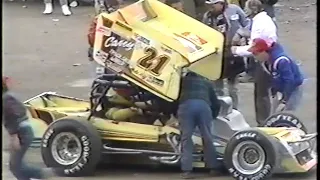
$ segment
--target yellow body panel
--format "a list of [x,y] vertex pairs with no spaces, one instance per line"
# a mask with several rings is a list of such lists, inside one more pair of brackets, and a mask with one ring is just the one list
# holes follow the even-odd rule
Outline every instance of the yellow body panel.
[[119,73],[124,77],[130,81],[152,93],[168,101],[172,101],[178,99],[180,88],[181,71],[183,67],[187,67],[191,70],[209,79],[214,80],[218,79],[221,74],[223,43],[223,35],[219,32],[184,14],[156,0],[142,0],[110,14],[103,13],[99,15],[97,25],[94,49],[94,59],[100,64]]
[[239,0],[228,0],[228,3],[234,4],[239,6],[240,5]]

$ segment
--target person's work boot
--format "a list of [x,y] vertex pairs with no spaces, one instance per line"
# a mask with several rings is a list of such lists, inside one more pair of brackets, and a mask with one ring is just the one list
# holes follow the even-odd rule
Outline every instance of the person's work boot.
[[186,172],[182,172],[180,176],[182,179],[194,179],[195,178],[192,172],[188,171],[184,171]]

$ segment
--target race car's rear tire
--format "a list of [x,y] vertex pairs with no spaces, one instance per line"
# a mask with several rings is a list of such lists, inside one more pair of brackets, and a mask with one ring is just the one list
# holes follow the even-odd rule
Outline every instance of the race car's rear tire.
[[231,138],[226,147],[224,155],[224,161],[226,168],[231,174],[234,178],[238,180],[249,179],[253,179],[258,180],[265,179],[271,176],[273,172],[274,168],[276,164],[276,152],[272,143],[268,137],[262,132],[258,130],[246,130],[235,133]]
[[101,150],[102,144],[101,139],[97,131],[88,121],[81,119],[77,120],[76,118],[65,118],[54,122],[50,125],[44,134],[42,139],[41,150],[43,160],[45,164],[49,167],[55,168],[57,174],[64,176],[84,176],[91,175],[94,171],[96,167],[100,160],[101,154]]
[[262,127],[295,127],[300,129],[306,133],[307,133],[307,129],[297,116],[292,113],[292,112],[287,111],[283,111],[274,114],[268,117],[262,125]]

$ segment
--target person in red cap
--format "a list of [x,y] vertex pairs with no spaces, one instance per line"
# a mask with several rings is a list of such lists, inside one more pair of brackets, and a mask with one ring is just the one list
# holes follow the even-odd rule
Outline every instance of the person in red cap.
[[2,111],[3,115],[3,122],[4,126],[9,134],[10,157],[9,162],[9,166],[10,170],[15,177],[19,180],[40,179],[45,179],[55,175],[56,174],[56,170],[49,168],[40,168],[29,166],[23,161],[24,156],[33,140],[33,131],[28,118],[27,114],[27,110],[23,103],[10,91],[10,78],[2,76],[2,85],[3,93],[2,95],[3,107]]
[[252,46],[247,50],[252,53],[255,58],[261,63],[263,68],[267,73],[271,75],[272,79],[271,84],[271,91],[273,96],[277,94],[278,92],[282,94],[281,102],[284,106],[284,110],[296,110],[299,105],[301,101],[303,92],[302,90],[302,86],[304,78],[298,65],[295,60],[288,56],[285,52],[280,44],[275,42],[269,45],[267,41],[261,38],[253,39]]
[[[273,43],[278,41],[277,29],[276,25],[270,16],[265,12],[263,4],[260,0],[247,0],[245,3],[245,11],[248,17],[251,21],[250,25],[247,27],[250,32],[249,34],[245,33],[244,34],[238,31],[235,35],[239,34],[239,36],[249,38],[248,45],[242,46],[232,46],[231,49],[232,54],[243,57],[249,57],[253,54],[247,50],[252,44],[252,40],[258,38],[264,39],[268,39],[269,46]],[[255,63],[251,67],[253,71],[254,85],[254,99],[256,120],[259,125],[264,123],[265,119],[269,117],[271,113],[271,104],[269,92],[271,84],[272,77],[263,70],[259,63]]]

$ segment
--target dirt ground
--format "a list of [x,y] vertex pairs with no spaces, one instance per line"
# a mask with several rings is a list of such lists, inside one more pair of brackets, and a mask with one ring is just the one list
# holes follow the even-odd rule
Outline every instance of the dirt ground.
[[[3,2],[3,72],[7,75],[13,78],[14,88],[23,101],[44,91],[54,91],[64,94],[84,98],[88,97],[90,77],[93,69],[87,59],[87,44],[86,35],[89,23],[93,16],[94,11],[93,7],[84,6],[73,9],[74,14],[69,17],[62,16],[60,8],[57,5],[55,11],[52,15],[42,15],[43,5],[40,1],[29,1],[25,3],[16,0],[16,2]],[[316,9],[316,0],[280,0],[276,9],[280,40],[285,46],[289,53],[301,61],[303,66],[303,70],[308,78],[304,87],[304,98],[303,103],[297,114],[305,124],[311,133],[316,131]],[[81,178],[76,179],[98,180],[103,179],[179,179],[178,170],[167,169],[139,168],[123,168],[99,169],[95,177]],[[253,104],[253,84],[242,84],[239,86],[240,92],[240,110],[251,125],[255,126]],[[27,161],[39,166],[43,166],[39,150],[31,150],[28,154]],[[2,177],[7,180],[14,179],[8,170],[8,153],[3,150],[3,173]],[[294,179],[316,179],[316,174],[311,174],[307,176],[294,176]],[[293,176],[277,176],[271,179],[293,179]],[[233,179],[227,175],[225,177],[217,178],[213,178],[219,180]],[[3,135],[4,148],[6,144],[6,134]],[[203,176],[199,172],[200,179],[208,179]],[[61,180],[73,178],[58,178]]]

